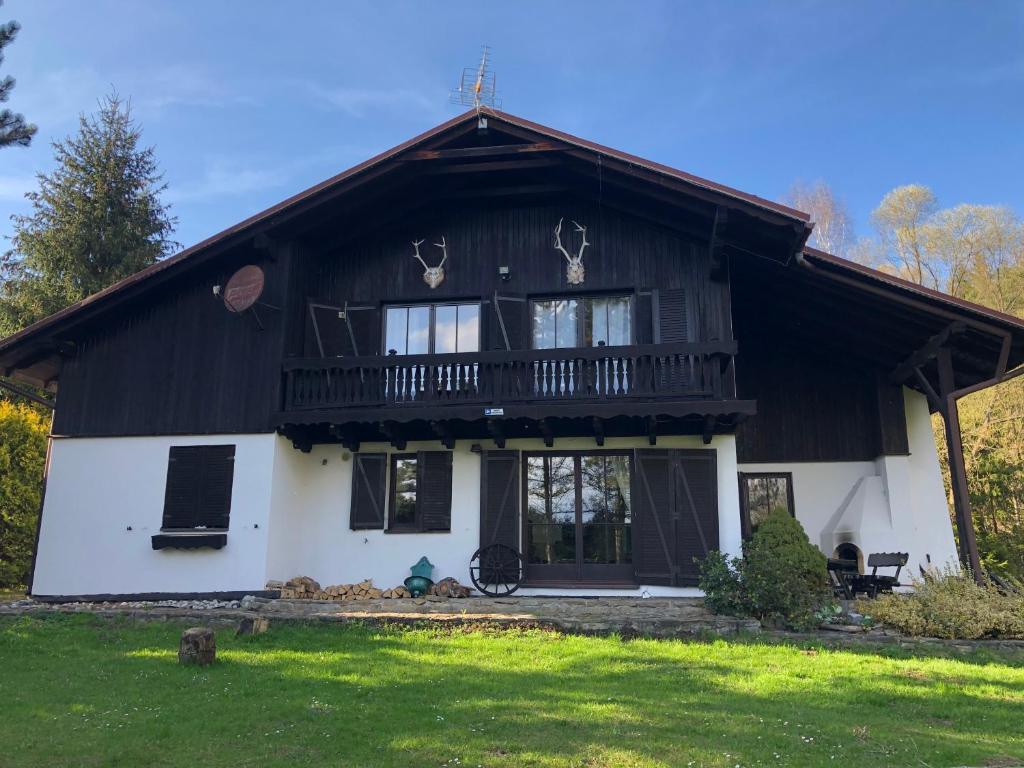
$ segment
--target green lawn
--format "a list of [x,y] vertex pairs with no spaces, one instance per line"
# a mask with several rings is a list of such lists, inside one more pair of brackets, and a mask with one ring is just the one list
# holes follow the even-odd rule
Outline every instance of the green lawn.
[[626,641],[535,632],[443,631],[330,626],[277,627],[260,637],[235,639],[229,629],[218,633],[219,663],[205,670],[178,666],[175,653],[182,624],[115,624],[85,616],[0,620],[0,765],[5,766],[523,766],[719,766],[790,765],[940,766],[1024,764],[1024,660],[992,657],[956,659],[862,652],[836,652],[750,642]]

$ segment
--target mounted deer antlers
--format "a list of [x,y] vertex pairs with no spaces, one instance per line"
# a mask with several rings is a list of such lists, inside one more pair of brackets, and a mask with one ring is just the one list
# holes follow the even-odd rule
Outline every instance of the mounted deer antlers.
[[443,281],[445,277],[443,266],[447,258],[446,243],[445,239],[442,235],[442,241],[433,245],[442,249],[443,257],[440,263],[435,267],[431,267],[424,261],[419,252],[419,246],[425,242],[424,240],[415,241],[411,242],[415,250],[413,258],[418,259],[425,269],[423,276],[424,282],[432,289],[437,288]]
[[560,234],[564,218],[560,218],[559,222],[554,231],[554,247],[564,255],[567,261],[566,278],[569,284],[574,285],[583,284],[585,276],[585,272],[582,259],[585,248],[590,244],[586,238],[587,228],[574,221],[576,231],[582,233],[582,242],[576,256],[571,256],[561,243]]

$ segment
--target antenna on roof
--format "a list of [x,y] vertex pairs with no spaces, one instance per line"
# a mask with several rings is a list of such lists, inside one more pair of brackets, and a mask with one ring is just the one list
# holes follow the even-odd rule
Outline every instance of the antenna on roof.
[[[458,89],[451,91],[449,103],[475,108],[478,112],[485,106],[495,109],[501,109],[501,101],[497,94],[495,73],[490,69],[490,47],[484,44],[478,68],[467,67],[463,69]],[[486,118],[481,115],[479,119],[479,127],[486,128]]]

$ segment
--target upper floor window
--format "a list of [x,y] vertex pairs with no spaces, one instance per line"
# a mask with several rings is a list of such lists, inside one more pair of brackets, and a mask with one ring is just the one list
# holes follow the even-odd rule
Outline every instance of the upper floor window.
[[480,305],[476,303],[454,303],[387,307],[385,315],[385,353],[402,355],[454,353],[459,352],[477,352],[480,348]]
[[534,349],[604,346],[625,346],[633,343],[632,320],[632,302],[630,296],[611,296],[607,297],[587,297],[535,300],[532,304],[532,332]]

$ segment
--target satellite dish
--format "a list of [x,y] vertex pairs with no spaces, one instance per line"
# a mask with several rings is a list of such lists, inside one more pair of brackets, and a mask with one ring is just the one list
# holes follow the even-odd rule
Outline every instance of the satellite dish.
[[264,271],[257,265],[247,265],[236,271],[229,279],[223,291],[223,300],[226,307],[231,312],[240,313],[252,307],[259,299],[264,288]]

